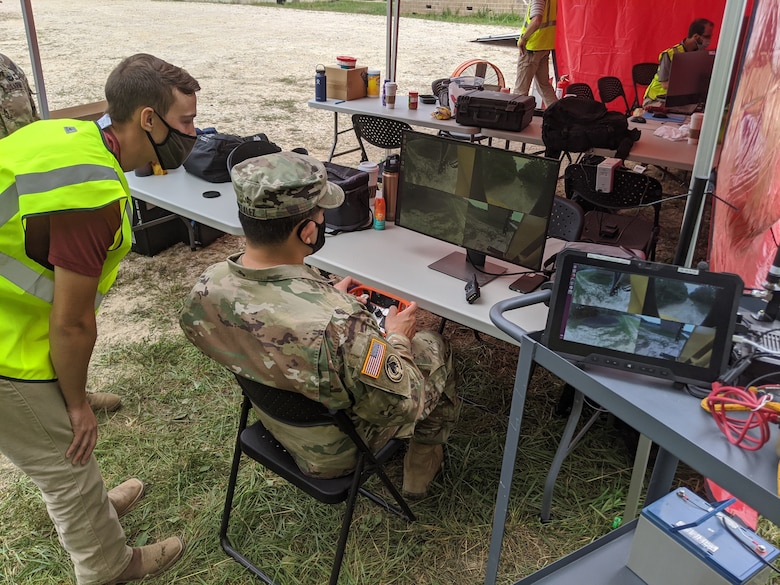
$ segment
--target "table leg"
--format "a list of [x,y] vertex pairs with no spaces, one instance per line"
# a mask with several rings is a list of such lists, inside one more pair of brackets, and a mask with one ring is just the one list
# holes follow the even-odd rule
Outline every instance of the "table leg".
[[529,339],[524,339],[520,350],[512,399],[499,484],[494,514],[493,525],[486,569],[485,585],[495,585],[502,546],[509,498],[518,449],[525,400],[534,362],[533,358],[536,351],[537,343]]
[[645,504],[652,503],[669,492],[676,472],[679,459],[664,449],[659,448],[654,465],[645,500]]
[[639,501],[652,445],[652,441],[644,435],[640,434],[635,457],[631,480],[627,497],[626,506],[623,515],[623,521],[626,522],[636,517],[638,513]]

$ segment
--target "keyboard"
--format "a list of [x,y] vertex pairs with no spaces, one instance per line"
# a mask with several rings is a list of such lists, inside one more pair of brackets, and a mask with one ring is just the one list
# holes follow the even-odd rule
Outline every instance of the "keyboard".
[[703,111],[702,104],[696,103],[698,104],[690,104],[682,106],[672,107],[666,107],[667,112],[677,114],[690,115],[698,111]]

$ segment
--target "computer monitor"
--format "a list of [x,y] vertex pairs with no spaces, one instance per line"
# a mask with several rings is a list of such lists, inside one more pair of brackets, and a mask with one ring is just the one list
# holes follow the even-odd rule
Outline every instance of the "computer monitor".
[[715,57],[715,51],[698,50],[700,51],[684,52],[676,54],[672,60],[665,104],[667,108],[672,108],[697,104],[705,102],[709,88]]
[[487,255],[535,271],[540,270],[550,215],[554,199],[560,164],[559,160],[515,152],[407,130],[403,136],[395,223],[400,226],[465,248],[466,252],[456,251],[428,267],[468,282],[476,273],[478,284],[484,285],[507,269],[493,262],[484,262]]

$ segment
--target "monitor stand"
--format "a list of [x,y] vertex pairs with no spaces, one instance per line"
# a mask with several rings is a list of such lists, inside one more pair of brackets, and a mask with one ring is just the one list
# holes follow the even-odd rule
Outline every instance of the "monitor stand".
[[428,266],[430,268],[466,282],[470,281],[475,274],[477,281],[481,287],[503,274],[507,269],[494,263],[485,261],[485,255],[468,249],[467,252],[456,251],[433,263]]

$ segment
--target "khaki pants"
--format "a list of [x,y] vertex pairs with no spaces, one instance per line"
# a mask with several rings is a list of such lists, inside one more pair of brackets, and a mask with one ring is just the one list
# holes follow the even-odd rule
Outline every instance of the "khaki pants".
[[125,535],[114,509],[111,505],[94,454],[86,465],[74,465],[64,456],[74,436],[62,395],[56,382],[28,383],[0,379],[0,410],[3,414],[3,423],[0,427],[0,451],[32,480],[40,490],[61,542],[74,564],[77,583],[81,585],[97,585],[113,580],[129,565],[133,550],[125,544]]
[[[521,95],[528,95],[532,82],[535,78],[546,107],[557,101],[554,89],[550,83],[549,78],[549,50],[533,51],[522,51],[518,50],[517,75],[514,88],[514,93]],[[536,105],[541,108],[541,103]]]

